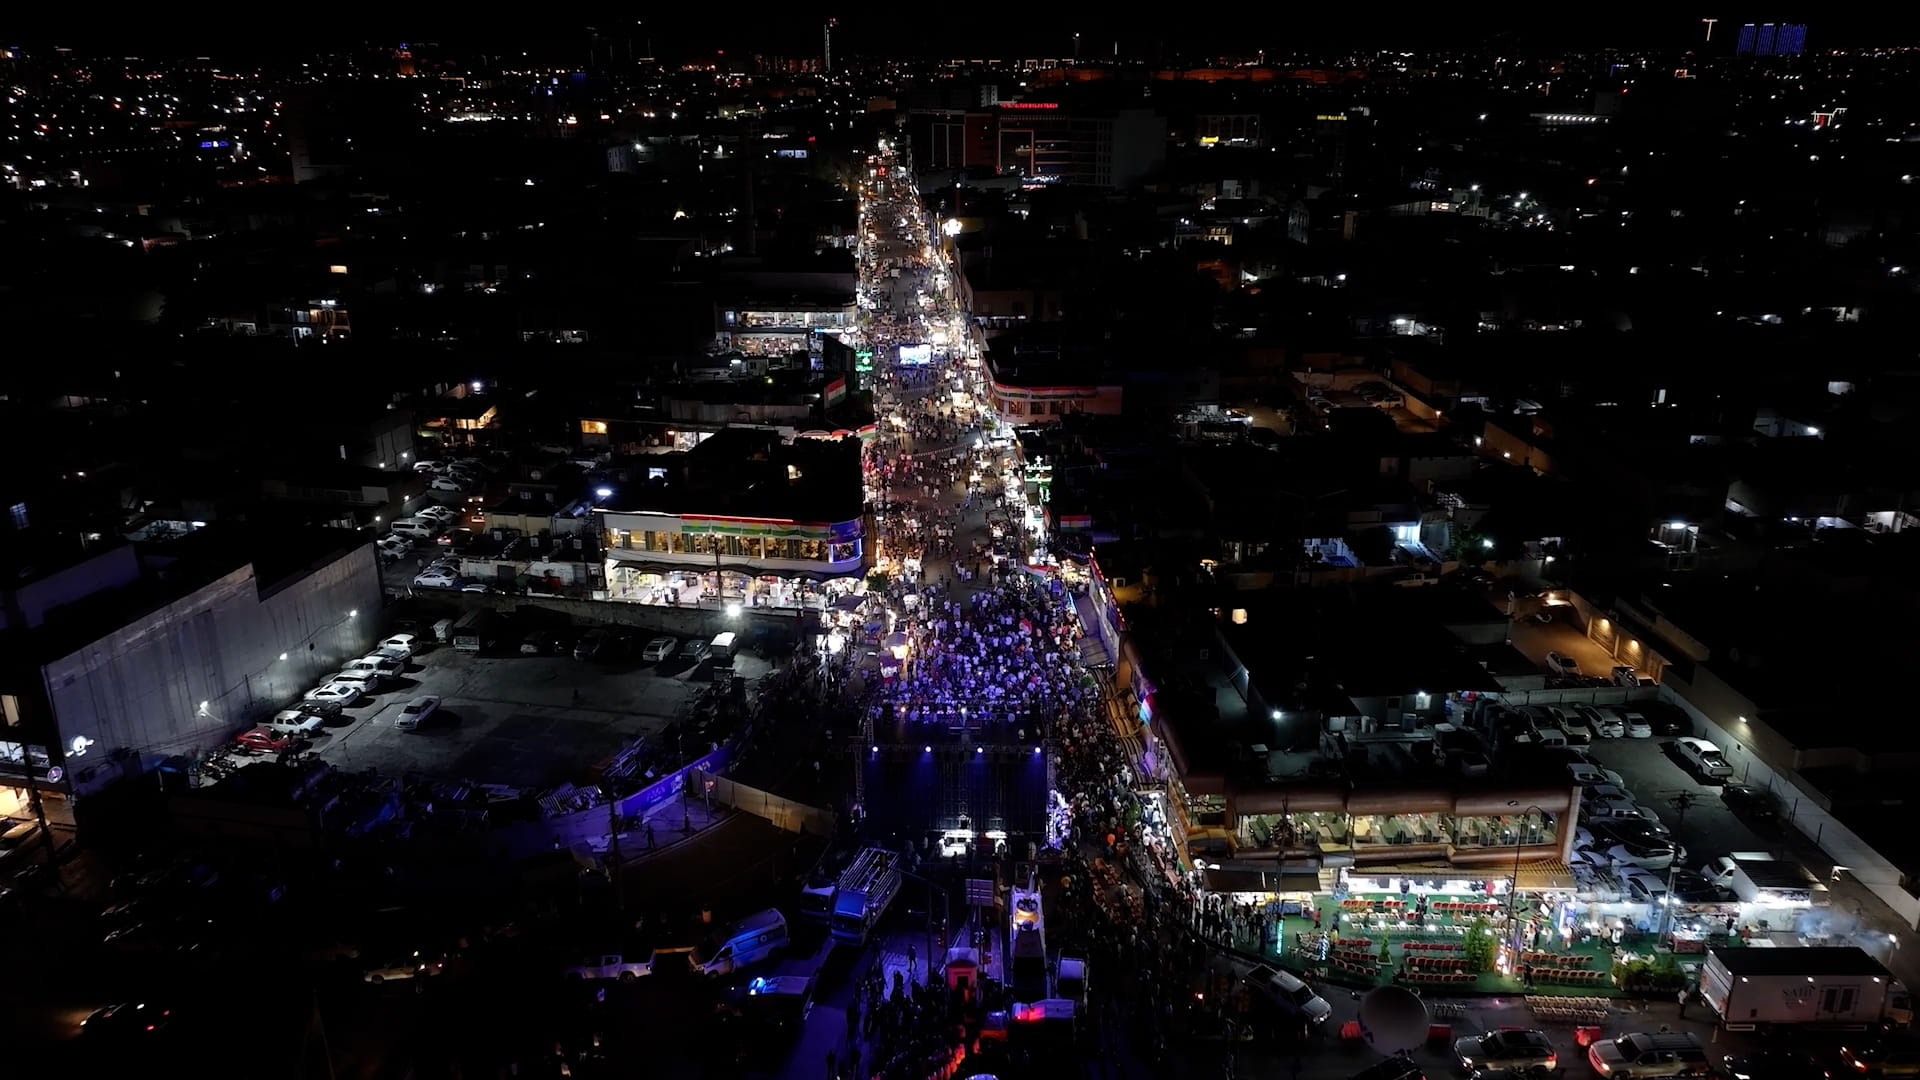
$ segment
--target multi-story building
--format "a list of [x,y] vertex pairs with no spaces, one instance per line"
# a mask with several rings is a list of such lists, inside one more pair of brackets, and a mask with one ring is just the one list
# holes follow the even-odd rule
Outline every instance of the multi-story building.
[[872,565],[858,438],[781,440],[778,431],[729,426],[687,451],[656,456],[646,479],[597,490],[595,513],[603,532],[608,599],[691,606],[819,607],[862,577]]

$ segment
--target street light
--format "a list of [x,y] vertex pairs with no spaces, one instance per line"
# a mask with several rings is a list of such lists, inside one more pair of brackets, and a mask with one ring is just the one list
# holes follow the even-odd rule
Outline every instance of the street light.
[[[1519,944],[1516,908],[1522,849],[1526,837],[1523,826],[1516,826],[1516,834],[1514,868],[1509,894],[1508,916],[1510,937],[1517,949]],[[1543,817],[1550,817],[1547,811],[1537,805],[1529,804],[1524,811],[1538,812]],[[1520,806],[1517,801],[1509,801],[1507,805],[1511,808]]]

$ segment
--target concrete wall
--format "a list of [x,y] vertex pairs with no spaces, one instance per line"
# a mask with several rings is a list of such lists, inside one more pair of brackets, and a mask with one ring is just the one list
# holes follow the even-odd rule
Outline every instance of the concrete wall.
[[832,812],[793,801],[760,789],[741,784],[705,771],[696,771],[691,774],[689,791],[696,797],[704,797],[703,784],[712,784],[711,799],[713,803],[738,809],[768,821],[783,831],[830,838],[835,827],[835,816]]
[[[344,661],[363,654],[381,629],[381,588],[374,552],[367,545],[260,601],[251,565],[243,567],[43,668],[47,694],[57,720],[61,747],[70,751],[76,736],[93,740],[83,757],[69,758],[65,764],[76,795],[98,789],[121,775],[142,772],[168,755],[204,752],[297,697]],[[110,755],[132,755],[108,768]]]

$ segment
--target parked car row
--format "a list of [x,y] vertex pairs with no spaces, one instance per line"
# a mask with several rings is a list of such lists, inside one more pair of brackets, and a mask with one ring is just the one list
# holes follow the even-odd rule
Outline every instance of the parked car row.
[[235,743],[242,750],[260,753],[275,753],[296,748],[301,742],[321,733],[328,723],[340,717],[343,711],[378,693],[403,676],[406,666],[421,642],[413,634],[396,634],[383,639],[371,653],[343,664],[341,669],[323,678],[298,701],[274,714],[270,719],[236,736]]

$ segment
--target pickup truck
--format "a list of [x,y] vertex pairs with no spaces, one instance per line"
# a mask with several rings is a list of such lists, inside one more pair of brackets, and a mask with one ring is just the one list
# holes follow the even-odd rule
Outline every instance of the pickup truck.
[[565,968],[563,974],[568,979],[596,980],[618,979],[625,982],[631,982],[660,970],[663,964],[677,964],[684,970],[694,949],[689,947],[657,949],[645,960],[628,960],[620,954],[603,954],[587,957],[579,963]]

